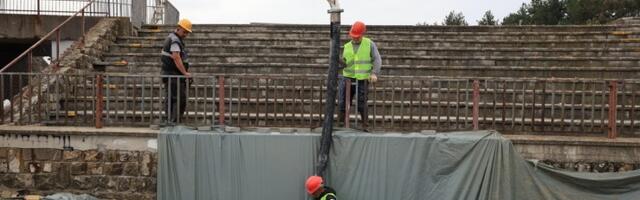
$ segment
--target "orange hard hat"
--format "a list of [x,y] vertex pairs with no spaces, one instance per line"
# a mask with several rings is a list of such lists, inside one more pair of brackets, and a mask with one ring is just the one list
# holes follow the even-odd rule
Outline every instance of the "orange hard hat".
[[191,33],[192,31],[192,24],[190,20],[186,19],[183,19],[178,22],[178,26],[182,28],[188,32]]
[[312,194],[322,187],[323,181],[322,177],[318,176],[310,176],[306,181],[305,185],[306,191],[309,193],[307,194]]
[[356,21],[352,26],[350,30],[349,35],[353,38],[359,38],[363,36],[366,31],[366,27],[364,23],[360,21]]

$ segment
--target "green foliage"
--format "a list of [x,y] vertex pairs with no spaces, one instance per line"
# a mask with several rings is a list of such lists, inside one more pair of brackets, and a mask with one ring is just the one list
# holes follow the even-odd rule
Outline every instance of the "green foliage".
[[610,22],[623,17],[627,17],[640,16],[640,0],[531,0],[530,4],[523,4],[518,11],[509,15],[503,19],[502,25],[547,25],[570,24],[601,24]]
[[454,26],[467,26],[468,24],[465,19],[464,14],[463,16],[462,12],[456,13],[455,11],[451,11],[445,18],[444,22],[443,20],[443,25]]
[[478,23],[478,25],[497,25],[498,23],[495,18],[491,11],[489,10],[490,11],[486,11],[481,20],[477,21]]

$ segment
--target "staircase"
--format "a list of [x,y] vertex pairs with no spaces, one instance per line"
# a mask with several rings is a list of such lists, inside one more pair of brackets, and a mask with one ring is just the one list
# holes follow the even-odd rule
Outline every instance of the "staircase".
[[[369,98],[373,121],[379,129],[410,130],[434,129],[441,130],[470,129],[474,80],[479,79],[481,93],[479,98],[481,127],[516,131],[569,132],[589,132],[600,133],[605,130],[606,106],[608,79],[632,79],[640,76],[640,34],[634,25],[605,25],[601,26],[510,26],[488,27],[480,26],[458,27],[426,26],[368,26],[368,36],[376,42],[383,58],[381,82],[373,86]],[[221,87],[225,88],[226,122],[240,126],[291,126],[316,127],[320,126],[324,94],[324,80],[328,64],[329,27],[317,25],[257,25],[194,25],[194,31],[185,42],[190,53],[191,71],[199,76],[189,90],[187,123],[206,124],[217,119],[214,106],[221,100],[213,94]],[[157,122],[162,114],[162,85],[159,78],[124,76],[137,75],[160,75],[159,53],[163,40],[174,26],[145,26],[136,37],[120,37],[98,66],[104,66],[108,76],[105,85],[107,110],[105,120],[107,124],[144,126]],[[621,85],[620,92],[623,120],[629,120],[625,126],[633,132],[636,117],[635,82]],[[82,113],[94,98],[90,96],[69,95],[57,110],[74,110],[74,119],[93,118],[91,112]],[[211,74],[225,74],[224,86],[216,84],[219,76]],[[91,90],[93,87],[77,85],[75,91]],[[347,40],[346,25],[343,29],[343,44]],[[546,81],[555,77],[559,81]],[[251,74],[240,76],[231,74]]]

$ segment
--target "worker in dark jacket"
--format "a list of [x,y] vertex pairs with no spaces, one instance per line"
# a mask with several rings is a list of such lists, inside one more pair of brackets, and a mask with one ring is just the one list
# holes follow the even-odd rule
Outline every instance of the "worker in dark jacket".
[[168,35],[164,42],[162,52],[161,51],[162,72],[166,77],[162,78],[166,94],[164,102],[165,112],[167,118],[165,118],[168,125],[174,125],[180,121],[185,112],[187,99],[186,94],[187,87],[186,80],[192,77],[188,71],[189,65],[187,61],[188,57],[185,44],[183,40],[192,32],[192,25],[190,21],[186,19],[183,19],[179,21],[177,29]]
[[337,200],[336,192],[334,189],[327,186],[324,186],[322,177],[318,176],[310,176],[307,180],[305,184],[306,192],[316,200]]

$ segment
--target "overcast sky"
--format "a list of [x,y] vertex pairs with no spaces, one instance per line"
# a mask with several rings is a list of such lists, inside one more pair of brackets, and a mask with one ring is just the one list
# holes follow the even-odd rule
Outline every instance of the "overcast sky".
[[[356,20],[363,20],[366,24],[387,25],[414,25],[419,22],[427,22],[431,24],[435,22],[441,23],[450,10],[462,11],[470,25],[475,25],[486,10],[491,10],[497,19],[501,19],[508,14],[517,10],[523,2],[527,2],[531,0],[385,0],[343,0],[339,3],[345,11],[342,16],[342,24],[349,24]],[[195,23],[248,23],[255,22],[278,23],[327,24],[330,18],[326,12],[328,8],[327,0],[169,0],[179,9],[182,18],[188,18]]]

